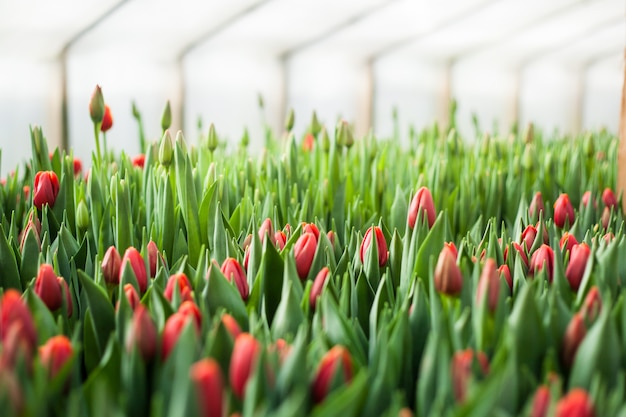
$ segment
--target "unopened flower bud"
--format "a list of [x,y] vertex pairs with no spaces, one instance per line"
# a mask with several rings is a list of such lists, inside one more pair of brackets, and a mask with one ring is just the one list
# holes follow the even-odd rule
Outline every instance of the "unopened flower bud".
[[236,338],[231,357],[229,373],[231,387],[235,395],[241,399],[244,395],[246,385],[251,375],[261,350],[261,343],[249,333],[242,333]]
[[166,167],[170,165],[172,160],[173,154],[173,148],[172,139],[168,129],[163,135],[159,149],[159,161],[162,165]]
[[165,131],[170,128],[171,124],[172,115],[171,110],[170,101],[168,100],[165,107],[162,115],[161,124],[162,130]]
[[434,274],[434,281],[435,289],[440,293],[452,296],[458,295],[461,291],[463,284],[463,279],[461,271],[452,252],[449,248],[444,246],[438,258]]
[[89,110],[91,119],[94,124],[102,122],[104,116],[105,108],[105,104],[101,88],[98,84],[92,94],[89,105]]
[[76,224],[79,229],[84,231],[89,227],[90,223],[89,215],[89,211],[86,204],[84,199],[81,199],[76,209]]
[[211,123],[209,130],[207,141],[207,145],[209,150],[213,153],[218,146],[218,140],[214,125],[215,124]]

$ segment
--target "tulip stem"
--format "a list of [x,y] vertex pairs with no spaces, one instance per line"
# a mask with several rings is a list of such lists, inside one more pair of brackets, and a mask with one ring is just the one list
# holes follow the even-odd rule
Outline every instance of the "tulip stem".
[[101,123],[95,123],[94,126],[94,133],[96,144],[96,149],[97,161],[99,167],[101,164],[102,157],[101,156],[100,146],[99,135],[100,127]]

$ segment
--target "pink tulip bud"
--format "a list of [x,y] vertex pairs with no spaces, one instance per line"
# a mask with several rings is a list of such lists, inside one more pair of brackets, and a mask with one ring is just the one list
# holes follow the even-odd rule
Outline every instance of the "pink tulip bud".
[[275,244],[274,237],[274,230],[272,222],[270,218],[266,218],[261,225],[258,232],[259,238],[262,243],[264,243],[266,235],[269,236],[272,244]]
[[57,280],[61,288],[61,292],[64,294],[66,299],[67,317],[71,317],[73,313],[73,307],[72,298],[70,293],[68,284],[67,283],[63,277],[57,277]]
[[554,204],[554,222],[557,227],[561,228],[565,227],[566,224],[573,225],[575,218],[575,214],[574,209],[567,194],[561,194],[557,199]]
[[446,242],[445,241],[444,246],[450,249],[455,259],[455,261],[458,257],[458,250],[454,242]]
[[507,264],[503,264],[498,268],[499,276],[504,278],[506,281],[510,289],[512,290],[513,284],[511,273],[509,268]]
[[414,229],[415,225],[418,220],[419,213],[422,213],[427,218],[429,227],[431,229],[436,219],[437,213],[435,209],[434,202],[430,190],[426,187],[421,187],[413,197],[409,208],[407,221],[410,229]]
[[222,316],[221,321],[224,326],[231,336],[235,339],[242,333],[241,329],[239,325],[232,315],[225,312]]
[[156,276],[157,268],[157,262],[160,255],[156,243],[153,241],[151,239],[147,245],[147,253],[150,272],[150,277],[154,278]]
[[325,267],[320,270],[315,279],[311,290],[309,299],[310,303],[310,308],[314,311],[316,307],[316,303],[322,292],[324,284],[330,275],[329,267]]
[[456,352],[452,358],[451,369],[452,380],[454,396],[457,402],[461,403],[465,401],[469,382],[472,375],[472,364],[475,358],[476,359],[484,376],[489,373],[489,365],[488,360],[484,353],[479,352],[475,355],[473,349],[468,349],[466,350]]
[[309,273],[317,248],[317,241],[313,233],[305,233],[299,237],[293,248],[293,252],[296,264],[296,269],[301,280],[305,280]]
[[334,231],[331,230],[327,232],[327,237],[331,244],[332,245],[334,246],[335,244],[336,235]]
[[365,256],[369,248],[372,243],[373,237],[372,235],[375,235],[377,245],[378,255],[378,263],[380,267],[384,267],[386,265],[388,258],[388,250],[386,241],[382,231],[380,227],[376,226],[371,226],[366,232],[360,247],[360,254],[361,262],[365,264]]
[[46,204],[53,208],[60,188],[58,177],[54,171],[38,171],[35,177],[34,184],[34,197],[33,202],[34,206],[40,209]]
[[537,234],[537,229],[532,225],[528,225],[524,230],[521,235],[520,244],[525,247],[526,252],[530,251],[536,238]]
[[547,417],[547,413],[550,405],[550,398],[551,396],[549,388],[545,385],[541,385],[536,391],[533,399],[531,412],[530,417]]
[[113,123],[112,115],[109,106],[105,104],[104,110],[104,114],[102,119],[101,130],[102,132],[106,132],[112,127]]
[[168,318],[165,324],[162,336],[162,348],[161,352],[163,361],[165,361],[173,350],[184,328],[189,324],[193,323],[193,319],[190,315],[180,312],[176,312]]
[[147,361],[151,360],[155,355],[157,347],[157,330],[148,310],[141,304],[134,310],[132,324],[127,330],[126,341],[126,348],[129,353],[136,346],[143,359]]
[[500,277],[497,269],[496,268],[496,261],[490,258],[486,260],[478,282],[476,297],[477,304],[480,305],[485,296],[487,297],[487,306],[490,312],[495,312],[497,307],[500,287]]
[[565,232],[562,236],[559,243],[561,250],[563,250],[563,247],[566,246],[566,251],[568,251],[571,253],[572,248],[577,244],[579,243],[574,235],[571,234],[567,232]]
[[536,192],[531,201],[528,211],[529,216],[531,220],[536,221],[539,219],[541,212],[545,218],[546,213],[544,203],[542,197],[542,192]]
[[618,201],[612,189],[608,188],[605,188],[602,194],[602,200],[605,206],[610,209],[613,208],[614,210],[618,208]]
[[534,252],[531,258],[530,265],[529,274],[533,276],[539,273],[545,266],[547,269],[547,273],[549,282],[552,282],[553,277],[554,253],[551,247],[547,245],[543,244],[538,250]]
[[348,350],[342,346],[336,345],[323,356],[312,384],[312,395],[314,403],[320,403],[325,399],[337,374],[341,373],[342,380],[348,383],[352,380],[353,373],[353,369],[351,356]]
[[73,355],[73,348],[69,339],[63,335],[51,337],[43,346],[39,347],[39,355],[41,363],[47,370],[50,379],[53,379],[60,371]]
[[193,297],[192,293],[193,289],[187,277],[184,273],[176,273],[169,278],[165,288],[164,295],[167,300],[171,302],[172,300],[175,288],[178,286],[180,295],[180,301],[193,301]]
[[594,285],[589,291],[584,301],[581,309],[581,313],[586,322],[590,324],[594,322],[599,315],[601,311],[602,307],[602,299],[598,288]]
[[226,258],[221,267],[221,271],[224,276],[231,282],[234,280],[236,286],[243,300],[246,301],[249,295],[249,288],[245,272],[238,260],[234,258]]
[[592,402],[586,391],[580,388],[574,388],[565,396],[560,399],[557,404],[555,417],[595,417],[594,407]]
[[63,297],[62,289],[57,279],[57,277],[51,265],[47,264],[41,264],[34,285],[34,291],[49,309],[49,310],[54,311],[62,307]]
[[562,358],[565,365],[570,369],[573,364],[578,347],[582,342],[586,334],[586,328],[582,313],[575,313],[568,325],[563,339]]
[[608,229],[611,218],[611,212],[609,207],[604,207],[603,211],[601,216],[600,223],[601,224],[603,229],[606,230]]
[[587,244],[583,242],[583,243],[573,246],[571,253],[570,260],[565,272],[565,275],[571,287],[574,291],[578,291],[578,289],[582,280],[588,260],[591,254],[591,250]]
[[[591,198],[591,192],[589,191],[585,191],[587,192],[584,192],[581,198],[581,203],[583,207],[587,207]],[[594,200],[594,206],[598,207],[597,206]]]
[[18,326],[18,335],[19,339],[24,340],[31,351],[34,350],[37,344],[37,336],[32,316],[29,309],[23,302],[19,293],[13,289],[7,289],[0,300],[0,340],[4,344],[13,325]]
[[274,235],[274,239],[276,243],[276,247],[280,250],[282,250],[286,244],[287,238],[284,232],[282,231],[276,231]]
[[303,223],[302,233],[313,233],[315,236],[316,240],[320,240],[319,239],[320,232],[317,226],[313,223]]
[[452,296],[458,295],[461,291],[463,284],[463,277],[460,269],[452,252],[448,247],[444,246],[438,258],[434,274],[434,281],[435,289],[440,293]]
[[130,306],[133,311],[140,305],[140,299],[138,294],[134,286],[133,285],[128,283],[124,285],[123,289],[125,296],[127,299]]
[[224,388],[221,370],[219,364],[214,360],[210,358],[205,358],[191,365],[189,373],[190,379],[194,385],[199,406],[199,415],[203,417],[222,417],[224,408]]
[[120,281],[121,271],[121,259],[120,255],[115,246],[110,246],[106,252],[103,258],[101,265],[105,282],[109,285],[118,285]]
[[137,249],[133,247],[129,247],[125,252],[120,265],[118,283],[120,282],[123,274],[126,263],[129,262],[139,286],[140,292],[143,294],[147,289],[147,274],[145,265],[144,260],[140,253]]
[[246,385],[251,375],[258,357],[261,351],[261,345],[254,336],[248,333],[242,333],[236,338],[231,357],[229,374],[231,387],[234,393],[238,398],[242,399],[244,395]]

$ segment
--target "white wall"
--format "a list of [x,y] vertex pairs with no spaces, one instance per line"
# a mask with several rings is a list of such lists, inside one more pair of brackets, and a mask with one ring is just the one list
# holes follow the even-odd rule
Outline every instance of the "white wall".
[[620,62],[618,59],[612,58],[600,62],[587,69],[583,119],[583,127],[586,129],[597,129],[605,127],[612,132],[617,132],[619,127],[620,107],[622,86],[624,70],[624,62]]

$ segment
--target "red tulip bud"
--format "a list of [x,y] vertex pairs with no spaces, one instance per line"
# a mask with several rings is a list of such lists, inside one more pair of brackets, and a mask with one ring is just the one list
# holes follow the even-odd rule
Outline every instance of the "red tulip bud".
[[348,350],[342,346],[336,345],[323,356],[312,384],[312,395],[314,403],[319,403],[323,401],[331,389],[331,385],[337,374],[341,372],[342,380],[348,383],[352,380],[353,369],[351,356]]
[[248,299],[249,293],[249,288],[245,272],[238,260],[234,258],[226,258],[221,267],[221,271],[224,276],[230,281],[234,281],[241,296],[244,301]]
[[158,249],[156,243],[151,240],[147,245],[147,253],[150,272],[150,277],[154,278],[156,276],[157,268],[157,263],[159,255]]
[[534,252],[531,258],[530,265],[529,274],[533,276],[539,273],[544,268],[544,264],[547,269],[547,273],[549,282],[552,282],[553,276],[554,253],[551,247],[547,245],[543,244],[538,250]]
[[48,371],[50,379],[54,378],[69,360],[73,354],[73,348],[69,339],[66,336],[60,335],[51,338],[42,346],[39,349],[39,355],[41,363]]
[[557,199],[554,204],[554,222],[557,227],[562,228],[567,224],[571,226],[575,220],[575,214],[574,209],[567,194],[561,194]]
[[242,246],[242,250],[247,251],[251,243],[252,239],[252,234],[248,234],[242,243],[241,248]]
[[71,317],[73,313],[73,307],[72,298],[70,293],[68,284],[67,283],[63,277],[57,277],[57,280],[61,288],[61,292],[64,294],[66,299],[67,317]]
[[421,187],[413,197],[408,212],[408,220],[409,228],[414,229],[415,225],[418,220],[418,217],[420,213],[427,218],[429,227],[431,229],[436,219],[437,214],[431,193],[427,187]]
[[456,260],[458,257],[458,251],[456,245],[453,243],[455,242],[446,242],[445,241],[444,246],[451,250],[451,252]]
[[230,383],[234,394],[241,399],[244,395],[246,385],[255,365],[255,363],[261,350],[261,345],[250,333],[242,333],[236,338],[231,357],[229,374],[230,376]]
[[595,417],[595,413],[593,404],[586,391],[579,388],[573,388],[567,395],[560,399],[557,404],[555,417]]
[[602,194],[602,200],[604,204],[607,208],[612,209],[610,208],[617,209],[618,207],[618,201],[613,191],[609,188],[605,188],[605,189]]
[[189,372],[191,381],[195,387],[197,399],[199,404],[199,415],[203,417],[222,417],[224,406],[224,392],[223,381],[220,366],[216,361],[210,358],[204,358],[192,365]]
[[105,282],[109,285],[118,285],[120,281],[121,269],[121,258],[119,253],[114,246],[110,246],[106,252],[103,258],[101,265]]
[[537,229],[532,225],[528,225],[524,230],[521,235],[520,242],[525,248],[526,252],[530,252],[537,235]]
[[274,239],[276,243],[276,247],[280,250],[282,250],[286,244],[287,238],[284,232],[282,231],[276,231],[274,235]]
[[315,279],[313,285],[311,289],[309,300],[310,302],[310,306],[311,310],[315,310],[316,306],[316,302],[322,293],[323,287],[330,274],[329,267],[325,267],[320,270]]
[[582,280],[588,260],[591,254],[591,251],[589,247],[586,243],[581,243],[573,247],[571,253],[570,260],[565,272],[565,275],[571,287],[574,291],[578,291],[578,289]]
[[[581,203],[583,207],[587,207],[591,198],[591,192],[589,191],[585,191],[587,192],[584,192],[581,198]],[[594,200],[594,207],[597,207],[597,205]]]
[[574,246],[574,245],[578,244],[578,242],[575,236],[567,232],[565,232],[562,236],[559,243],[561,250],[563,250],[563,247],[566,246],[566,251],[571,251]]
[[291,225],[288,223],[284,226],[283,230],[287,237],[289,238],[291,237],[292,229]]
[[320,232],[317,226],[313,223],[303,223],[303,232],[301,233],[313,233],[315,236],[316,240],[320,240],[319,239]]
[[484,297],[487,296],[487,306],[490,312],[494,312],[497,308],[500,286],[500,275],[496,267],[496,262],[490,258],[486,260],[486,261],[480,276],[477,288],[476,298],[477,304],[481,304]]
[[291,352],[291,347],[283,338],[278,338],[275,343],[269,346],[268,351],[271,353],[277,353],[280,365],[282,365]]
[[143,169],[145,164],[145,154],[140,154],[132,158],[132,163],[135,167]]
[[130,352],[136,346],[143,359],[147,361],[151,360],[155,355],[157,346],[157,330],[148,310],[142,305],[138,305],[133,314],[132,325],[127,329],[126,342],[126,349]]
[[378,263],[380,267],[384,267],[387,262],[388,258],[388,250],[385,238],[382,231],[380,227],[376,226],[371,226],[366,232],[360,247],[360,254],[361,262],[365,263],[365,256],[372,242],[372,234],[374,234],[376,239],[378,254]]
[[602,299],[598,288],[594,285],[589,291],[584,301],[581,309],[581,313],[586,322],[590,324],[594,322],[599,315],[601,311],[602,307]]
[[143,295],[147,288],[147,275],[144,260],[140,253],[137,249],[133,247],[129,247],[125,252],[121,262],[121,266],[119,272],[118,284],[120,282],[123,274],[126,263],[129,262],[138,283],[140,291]]
[[611,212],[609,207],[605,207],[603,210],[600,221],[600,225],[601,224],[603,229],[606,230],[608,229],[611,218]]
[[112,127],[113,121],[111,113],[111,111],[108,105],[105,105],[104,110],[104,114],[102,119],[101,130],[102,132],[106,132]]
[[193,318],[186,314],[180,312],[176,312],[167,319],[163,332],[162,339],[162,348],[161,353],[164,362],[173,350],[185,326],[193,322]]
[[222,316],[221,321],[224,326],[231,336],[235,339],[242,333],[241,329],[234,317],[227,313],[224,313]]
[[[520,244],[516,242],[512,242],[512,245],[520,257],[525,267],[527,268],[529,267],[529,263],[528,258],[523,248]],[[504,261],[507,262],[509,249],[509,246],[506,246],[503,253]]]
[[41,223],[36,215],[34,211],[31,211],[26,225],[24,229],[21,233],[19,238],[20,242],[20,251],[23,251],[24,244],[28,235],[28,233],[32,230],[36,239],[39,248],[41,245],[41,238],[40,240],[41,232]]
[[563,339],[562,356],[564,364],[569,368],[572,366],[578,347],[582,342],[586,334],[586,328],[582,313],[575,313],[568,325]]
[[472,375],[472,364],[476,355],[476,359],[484,376],[489,373],[489,365],[488,360],[484,353],[479,352],[475,355],[473,349],[467,349],[467,350],[456,352],[452,359],[451,368],[452,380],[454,396],[457,402],[461,403],[464,402],[466,397],[469,381]]
[[547,417],[547,413],[550,405],[550,396],[551,398],[550,389],[546,386],[542,384],[535,392],[534,398],[532,404],[531,417]]
[[19,338],[25,341],[31,352],[37,346],[37,337],[32,316],[28,308],[23,302],[19,293],[13,289],[7,289],[0,300],[0,340],[4,344],[13,325],[19,326]]
[[30,372],[32,369],[32,356],[34,348],[27,339],[24,332],[24,326],[22,322],[15,322],[8,325],[3,337],[0,352],[0,374],[9,370],[15,369],[18,364],[22,361]]
[[499,276],[504,278],[506,281],[509,287],[509,289],[512,289],[513,283],[511,273],[509,268],[507,264],[503,264],[498,268]]
[[199,309],[197,305],[192,301],[184,301],[179,307],[178,312],[182,314],[192,318],[194,322],[196,330],[200,333],[202,322],[202,314]]
[[74,176],[79,178],[82,172],[82,161],[78,158],[74,158],[73,163],[73,168]]
[[332,245],[334,246],[335,244],[336,235],[334,231],[331,230],[327,232],[327,237]]
[[293,251],[296,264],[296,269],[301,280],[305,280],[308,275],[314,258],[317,247],[317,241],[313,233],[305,233],[299,237],[294,246]]
[[452,252],[449,248],[444,246],[438,258],[434,274],[434,281],[435,289],[440,293],[452,296],[458,295],[461,291],[463,284],[463,279],[461,271]]
[[33,202],[34,206],[40,209],[47,204],[51,207],[54,206],[60,187],[58,177],[54,171],[38,171],[35,177],[34,184],[34,197]]
[[313,149],[315,141],[315,137],[311,133],[307,133],[304,138],[303,140],[302,147],[305,152],[309,152]]
[[187,277],[184,273],[177,273],[170,276],[165,288],[164,295],[167,300],[171,302],[173,297],[174,291],[176,286],[178,286],[180,294],[180,301],[193,301],[193,297],[192,293],[193,289]]
[[274,231],[272,222],[270,218],[266,218],[261,225],[258,232],[259,238],[262,243],[266,240],[265,239],[266,235],[270,237],[272,244],[275,244],[274,237]]
[[62,307],[63,297],[62,289],[55,273],[51,265],[47,264],[41,264],[34,285],[34,291],[52,312]]
[[[128,283],[124,285],[123,290],[128,302],[130,306],[133,311],[140,305],[140,299],[138,294],[134,286],[133,285]],[[118,303],[119,305],[119,300]]]
[[532,221],[536,221],[539,219],[541,212],[545,218],[546,212],[541,192],[536,192],[531,201],[528,211],[529,216]]

